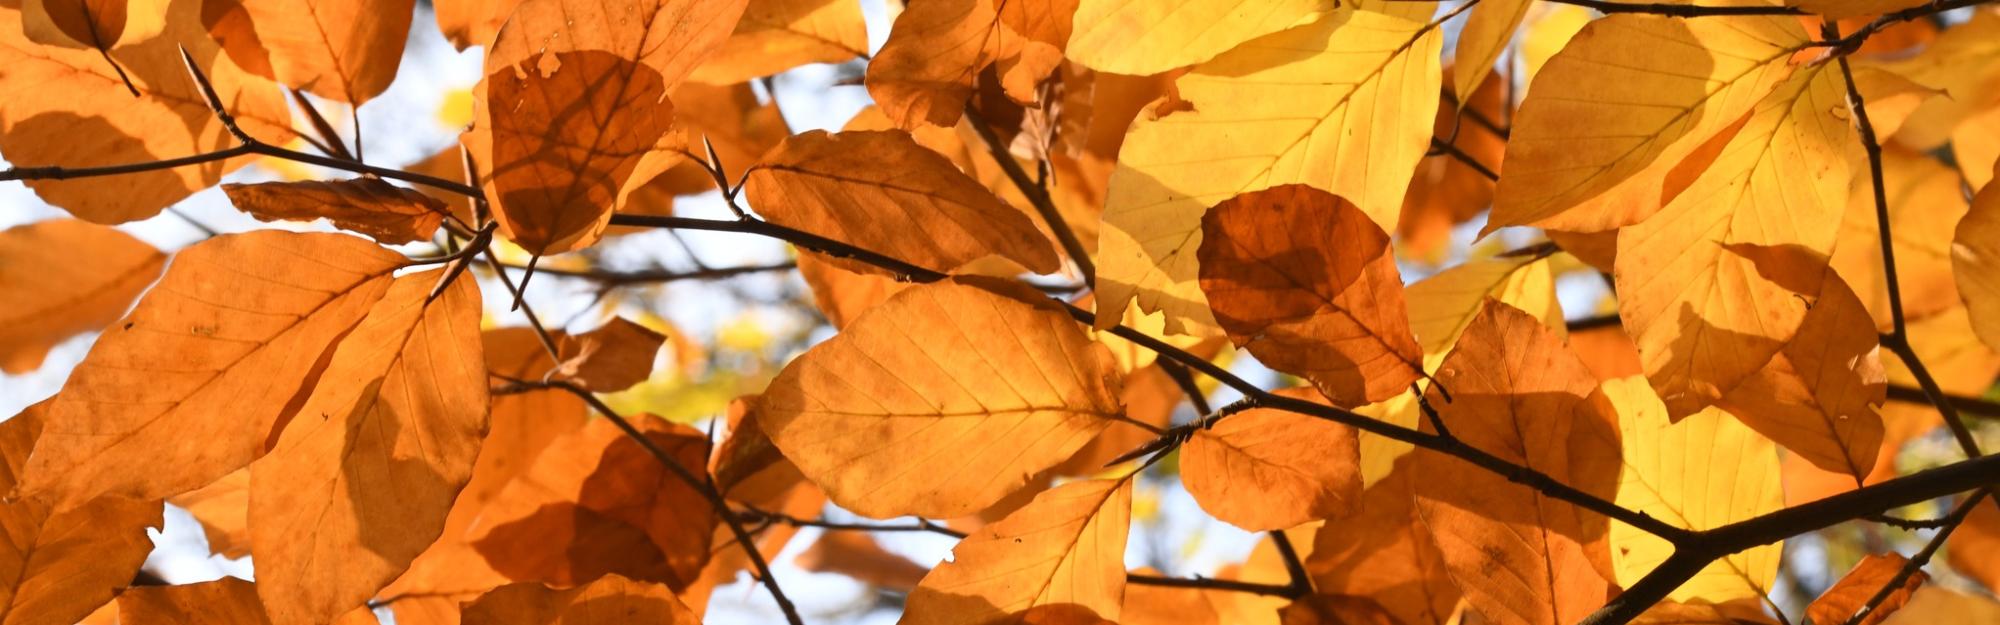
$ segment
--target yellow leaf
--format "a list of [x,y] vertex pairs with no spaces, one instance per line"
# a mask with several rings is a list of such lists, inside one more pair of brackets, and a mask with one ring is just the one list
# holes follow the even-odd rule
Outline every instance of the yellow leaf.
[[963,280],[907,288],[788,365],[762,396],[760,417],[772,441],[839,505],[875,519],[910,514],[941,518],[967,515],[991,505],[1080,448],[1121,414],[1117,366],[1106,348],[1090,340],[1067,314],[1040,302],[1041,296],[1011,288],[997,293]]
[[1007,518],[979,530],[953,547],[954,560],[934,567],[910,596],[900,625],[976,625],[1009,618],[1025,622],[1098,623],[1118,620],[1125,588],[1124,554],[1128,535],[1132,493],[1131,478],[1079,481],[1046,491]]
[[[1053,247],[1023,212],[1005,204],[942,157],[917,144],[908,133],[891,130],[830,133],[814,131],[787,138],[750,172],[745,187],[750,201],[769,221],[896,257],[924,268],[947,272],[991,254],[1008,258],[1037,273],[1053,273],[1059,266]],[[851,270],[881,273],[885,270],[849,259],[827,258],[829,263]]]
[[1873,323],[1864,307],[1836,273],[1826,272],[1819,291],[1800,294],[1799,298],[1811,297],[1811,306],[1793,338],[1761,369],[1715,403],[1749,426],[1820,468],[1863,478],[1871,473],[1885,435],[1885,425],[1877,409],[1886,399],[1886,382]]
[[465,625],[605,625],[617,622],[632,622],[665,625],[700,625],[700,619],[665,586],[637,581],[611,575],[590,584],[565,590],[553,590],[540,584],[524,583],[497,588],[462,606],[460,624]]
[[49,494],[66,507],[109,492],[140,498],[159,498],[206,485],[262,455],[275,430],[295,413],[288,400],[318,377],[315,366],[388,290],[391,274],[405,259],[365,240],[344,235],[261,232],[217,237],[181,250],[159,284],[126,317],[101,336],[50,406],[49,421],[23,477],[23,494]]
[[1985,596],[1958,592],[1936,585],[1927,585],[1917,589],[1909,601],[1887,619],[1881,625],[1918,625],[1943,622],[1964,622],[1968,623],[2000,621],[2000,603]]
[[329,219],[336,227],[362,233],[386,244],[405,244],[430,239],[448,212],[446,203],[419,192],[393,185],[376,178],[357,178],[345,180],[224,184],[222,188],[234,205],[262,221]]
[[1499,181],[1493,212],[1483,233],[1518,225],[1587,232],[1611,229],[1644,220],[1672,198],[1662,191],[1670,171],[1706,142],[1721,135],[1793,71],[1788,58],[1809,39],[1794,16],[1737,17],[1691,20],[1623,13],[1589,23],[1537,73],[1515,121],[1505,158],[1508,173]]
[[[1666,409],[1643,378],[1633,377],[1607,381],[1603,388],[1619,412],[1624,468],[1615,503],[1675,526],[1693,530],[1706,530],[1771,512],[1784,507],[1776,445],[1719,410],[1708,409],[1675,423],[1668,418]],[[1675,601],[1701,600],[1716,603],[1742,598],[1761,598],[1771,593],[1782,557],[1782,543],[1772,543],[1725,556],[1709,564],[1668,596]],[[1613,562],[1619,584],[1628,588],[1671,556],[1674,547],[1664,539],[1620,523],[1610,527]]]
[[357,607],[400,574],[438,536],[454,499],[469,479],[488,425],[488,394],[480,340],[480,295],[475,281],[461,277],[432,301],[429,296],[444,270],[401,276],[330,357],[323,377],[265,457],[252,465],[249,521],[261,595],[275,625],[321,624]]
[[1786,0],[1785,5],[1801,9],[1808,13],[1836,19],[1878,15],[1925,4],[1928,0]]
[[[1282,530],[1315,520],[1344,517],[1358,508],[1362,492],[1356,429],[1304,414],[1274,409],[1254,409],[1232,416],[1197,432],[1181,449],[1182,483],[1203,509],[1219,519],[1250,531]],[[1325,401],[1314,389],[1302,387],[1277,391],[1282,395],[1321,403]]]
[[1215,317],[1233,341],[1272,368],[1308,378],[1335,406],[1352,407],[1393,397],[1422,375],[1420,349],[1410,331],[1402,295],[1402,282],[1391,255],[1387,235],[1353,204],[1320,190],[1300,185],[1288,185],[1235,197],[1211,209],[1203,219],[1203,241],[1199,251],[1201,288],[1212,304]]
[[1131,75],[1149,75],[1204,62],[1247,41],[1299,25],[1324,15],[1333,5],[1322,0],[1080,0],[1074,20],[1078,27],[1069,41],[1068,55],[1076,62],[1097,71]]
[[[1504,625],[1561,625],[1576,622],[1603,605],[1611,590],[1607,518],[1442,453],[1421,449],[1413,454],[1418,512],[1442,552],[1446,566],[1471,608],[1492,622]],[[1489,301],[1443,364],[1427,398],[1455,439],[1506,461],[1531,468],[1582,491],[1607,499],[1615,496],[1620,464],[1616,413],[1585,366],[1539,320],[1507,305]],[[1450,402],[1438,393],[1439,385],[1451,389]],[[1427,419],[1425,431],[1435,430]]]
[[2000,102],[1995,102],[1984,110],[1966,118],[1952,133],[1951,143],[1953,156],[1969,187],[1975,190],[1982,190],[1989,185],[1995,168],[2000,168]]
[[1240,194],[1290,183],[1303,183],[1350,199],[1384,229],[1392,228],[1413,171],[1429,145],[1441,72],[1438,61],[1441,33],[1427,25],[1368,11],[1342,10],[1313,23],[1251,41],[1197,67],[1176,82],[1180,94],[1194,109],[1136,122],[1121,149],[1105,203],[1097,257],[1102,322],[1118,318],[1135,295],[1144,310],[1166,312],[1168,333],[1214,333],[1215,323],[1196,281],[1202,215],[1210,206]]
[[[167,14],[165,30],[143,38],[131,32],[108,53],[140,92],[136,99],[105,56],[96,50],[44,46],[24,40],[20,10],[0,7],[0,90],[10,95],[0,101],[0,151],[14,167],[54,166],[75,167],[119,165],[185,156],[234,146],[189,77],[178,47],[185,45],[243,128],[253,136],[281,145],[289,135],[290,116],[274,84],[243,71],[224,57],[200,23],[196,0],[178,0]],[[195,191],[215,184],[223,175],[251,162],[253,157],[243,156],[198,165],[124,175],[109,179],[41,180],[26,182],[42,199],[83,219],[108,224],[147,218]]]
[[1493,0],[1475,5],[1459,34],[1454,55],[1453,92],[1459,95],[1461,108],[1470,100],[1465,96],[1472,94],[1494,67],[1501,54],[1507,47],[1533,3],[1529,0]]
[[[385,91],[397,74],[415,5],[414,0],[342,0],[299,3],[292,0],[238,0],[248,15],[251,26],[278,82],[331,100],[360,105]],[[230,54],[237,54],[242,48],[232,48]]]
[[775,74],[808,63],[837,63],[867,55],[868,42],[860,0],[751,0],[733,34],[723,42],[708,61],[694,71],[688,79],[697,82],[726,85]]
[[1971,11],[1968,20],[1945,30],[1919,53],[1886,60],[1859,60],[1854,69],[1879,68],[1926,87],[1946,91],[1946,97],[1931,98],[1908,114],[1908,120],[1893,138],[1899,143],[1917,150],[1929,150],[1942,146],[1965,118],[2000,100],[2000,83],[1990,79],[2000,70],[2000,14],[1990,10]]
[[51,348],[70,337],[105,327],[124,313],[128,306],[160,273],[167,259],[165,254],[119,230],[75,220],[59,219],[18,226],[0,232],[0,290],[16,300],[0,316],[0,371],[15,375],[37,369]]
[[1423,351],[1426,371],[1434,371],[1483,308],[1483,302],[1490,298],[1526,312],[1540,321],[1559,338],[1567,335],[1563,312],[1556,297],[1550,259],[1530,256],[1513,256],[1475,260],[1451,268],[1411,285],[1405,290],[1410,312],[1410,325]]
[[1519,51],[1523,72],[1522,81],[1531,83],[1542,67],[1562,50],[1576,34],[1597,16],[1589,9],[1575,5],[1540,2],[1531,7],[1521,39]]
[[1838,72],[1821,65],[1795,74],[1759,104],[1706,170],[1657,214],[1619,232],[1615,272],[1621,319],[1638,346],[1645,370],[1674,417],[1686,416],[1716,401],[1764,366],[1795,333],[1808,310],[1806,297],[1817,290],[1847,202],[1851,155],[1858,151],[1845,116],[1844,91]]
[[1973,330],[1987,346],[2000,350],[2000,185],[1989,185],[1974,198],[1968,213],[1958,224],[1952,243],[1952,260],[1960,294],[1971,313]]
[[[11,581],[0,592],[0,617],[11,623],[73,623],[129,584],[153,547],[147,529],[161,527],[161,503],[157,500],[144,501],[112,496],[95,499],[78,508],[59,510],[42,498],[13,498],[0,505],[0,575]],[[12,491],[37,437],[45,430],[48,401],[40,402],[0,424],[1,489]]]
[[[1960,304],[1951,264],[1952,230],[1969,209],[1957,172],[1931,157],[1888,145],[1882,155],[1898,280],[1906,319],[1920,319],[1941,313]],[[1882,272],[1882,251],[1871,176],[1856,174],[1831,260],[1831,265],[1859,295],[1880,329],[1893,327],[1886,284]]]

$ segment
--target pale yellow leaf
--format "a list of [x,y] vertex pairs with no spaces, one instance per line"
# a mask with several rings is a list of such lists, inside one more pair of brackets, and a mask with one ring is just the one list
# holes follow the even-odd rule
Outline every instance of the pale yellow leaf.
[[1069,40],[1068,56],[1076,62],[1097,71],[1131,75],[1149,75],[1207,61],[1250,40],[1296,26],[1319,17],[1333,9],[1333,3],[1322,0],[1080,0],[1075,17],[1077,28]]

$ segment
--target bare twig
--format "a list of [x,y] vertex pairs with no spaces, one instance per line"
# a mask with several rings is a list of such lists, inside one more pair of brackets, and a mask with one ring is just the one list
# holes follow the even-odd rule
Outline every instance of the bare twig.
[[969,104],[964,111],[967,120],[984,141],[990,154],[1015,186],[1029,201],[1057,239],[1066,253],[1076,265],[1085,283],[1093,288],[1097,271],[1088,252],[1064,219],[1045,188],[1030,178],[982,116]]

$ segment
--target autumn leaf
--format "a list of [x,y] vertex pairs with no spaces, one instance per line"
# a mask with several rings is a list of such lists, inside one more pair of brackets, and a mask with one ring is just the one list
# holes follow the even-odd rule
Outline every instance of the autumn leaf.
[[[302,5],[284,0],[236,0],[246,11],[255,36],[279,83],[336,101],[361,105],[385,91],[396,76],[414,8],[413,0],[347,0],[308,2]],[[234,56],[241,48],[228,50]]]
[[1374,601],[1364,597],[1345,595],[1313,594],[1299,599],[1280,611],[1282,625],[1394,625],[1398,622],[1381,606]]
[[868,50],[868,39],[860,0],[751,0],[734,31],[716,50],[711,58],[690,75],[689,81],[726,85],[774,74],[808,63],[838,63],[865,56]]
[[836,329],[845,328],[864,313],[907,286],[890,276],[848,270],[823,257],[811,254],[800,254],[797,260],[800,275],[812,291],[814,303],[823,317]]
[[460,622],[464,625],[611,625],[615,623],[642,622],[666,625],[697,625],[701,622],[666,586],[636,581],[616,576],[607,576],[590,584],[564,590],[553,590],[540,584],[515,584],[495,589],[464,605]]
[[1973,329],[1986,345],[2000,350],[2000,271],[1996,271],[1996,263],[2000,263],[2000,186],[1989,184],[1974,197],[1968,213],[1958,224],[1952,242],[1952,262],[1960,294],[1971,313]]
[[1070,33],[1077,0],[938,0],[914,3],[897,17],[888,39],[867,68],[866,86],[885,114],[901,128],[912,129],[924,124],[949,127],[956,125],[982,71],[992,68],[1009,97],[1020,103],[1034,102],[1034,88],[1060,64]]
[[[24,40],[21,11],[0,7],[0,91],[11,95],[0,100],[0,151],[14,167],[56,166],[83,167],[117,165],[188,156],[229,147],[237,141],[225,131],[188,77],[178,49],[184,44],[242,128],[256,138],[288,137],[289,115],[275,85],[232,64],[211,41],[192,7],[197,0],[175,0],[152,36],[127,38],[107,52],[46,46]],[[214,185],[224,174],[251,162],[247,155],[190,166],[123,175],[112,185],[100,180],[31,180],[26,183],[44,200],[84,220],[112,224],[146,218],[200,189]],[[127,78],[140,94],[136,99],[128,90]]]
[[[49,421],[19,485],[20,494],[49,496],[66,508],[104,493],[154,499],[201,487],[261,456],[278,428],[299,410],[292,399],[319,378],[319,361],[382,298],[403,258],[358,238],[341,235],[261,232],[217,237],[182,250],[162,279],[128,316],[101,336],[50,406]],[[309,272],[294,271],[299,264],[316,268]]]
[[624,197],[681,156],[673,148],[682,138],[670,133],[673,105],[665,98],[712,50],[739,18],[745,1],[653,0],[615,9],[582,0],[524,0],[489,50],[477,101],[474,126],[461,139],[482,170],[485,196],[494,203],[503,234],[533,254],[551,254],[579,249],[596,242]]
[[[9,623],[73,623],[129,584],[153,547],[147,530],[162,527],[161,503],[112,496],[95,499],[75,509],[58,510],[42,498],[11,499],[0,505],[0,573],[11,582],[0,592],[0,618]],[[0,476],[0,488],[11,490],[16,484],[35,441],[46,426],[48,401],[31,406],[0,424],[0,457],[5,463],[5,474]]]
[[1010,288],[990,292],[977,281],[956,280],[905,289],[791,363],[771,384],[759,403],[761,422],[774,443],[840,506],[876,519],[908,514],[942,518],[962,516],[991,505],[1041,471],[1068,457],[1122,413],[1118,401],[1119,375],[1107,349],[1089,339],[1065,313],[1034,301],[1041,297]]
[[1202,245],[1202,215],[1209,207],[1241,194],[1291,183],[1305,184],[1349,199],[1383,229],[1392,228],[1411,174],[1429,145],[1439,74],[1440,33],[1426,25],[1370,11],[1342,10],[1306,25],[1251,41],[1198,66],[1175,82],[1179,95],[1193,108],[1138,120],[1128,134],[1110,181],[1097,253],[1100,319],[1116,319],[1134,297],[1145,311],[1166,311],[1169,333],[1212,333],[1214,323],[1199,285],[1196,252]]
[[337,181],[303,181],[221,185],[233,204],[262,221],[327,219],[337,227],[367,235],[385,244],[404,244],[431,239],[449,211],[445,203],[422,193],[393,185],[376,178],[357,178]]
[[18,226],[0,232],[0,290],[20,299],[0,320],[0,371],[15,375],[37,369],[51,348],[73,336],[102,328],[118,318],[161,272],[167,255],[121,231],[80,221],[59,219]]
[[[1183,484],[1206,512],[1247,531],[1284,530],[1317,519],[1342,518],[1358,508],[1362,493],[1357,434],[1353,428],[1310,416],[1274,409],[1252,409],[1220,421],[1212,427],[1198,430],[1182,449],[1181,467]],[[1279,390],[1285,396],[1312,401],[1325,401],[1310,387]]]
[[[1418,450],[1413,467],[1419,514],[1440,548],[1446,566],[1472,608],[1495,623],[1557,625],[1576,622],[1602,605],[1610,593],[1610,555],[1604,540],[1609,525],[1605,517],[1478,469],[1460,459],[1429,450]],[[1526,313],[1490,300],[1441,367],[1437,383],[1452,390],[1448,402],[1433,386],[1428,398],[1455,439],[1513,463],[1531,468],[1585,492],[1609,499],[1617,485],[1619,462],[1616,414],[1592,376],[1552,332]],[[1436,431],[1428,420],[1424,430]]]
[[565,360],[556,367],[556,373],[594,392],[607,393],[620,391],[645,381],[651,375],[655,357],[666,339],[659,333],[620,317],[594,330],[568,338],[562,346],[561,354]]
[[1325,3],[1315,0],[1283,0],[1276,2],[1256,2],[1245,0],[1195,0],[1181,3],[1164,0],[1080,0],[1076,9],[1076,30],[1070,38],[1067,53],[1077,62],[1098,71],[1134,75],[1152,74],[1203,62],[1251,40],[1310,21],[1328,9]]
[[1787,60],[1809,38],[1794,18],[1781,16],[1680,20],[1650,15],[1614,15],[1588,23],[1537,74],[1516,118],[1505,157],[1508,172],[1500,179],[1486,233],[1505,226],[1528,225],[1571,231],[1596,231],[1632,224],[1649,217],[1673,197],[1662,191],[1670,172],[1705,143],[1722,135],[1794,70]]
[[929,570],[902,556],[884,549],[866,533],[852,532],[826,532],[795,559],[796,564],[807,571],[838,573],[872,585],[899,592],[908,593],[917,586]]
[[1945,546],[1945,555],[1952,569],[1974,580],[1989,589],[2000,587],[2000,563],[1985,555],[2000,547],[2000,506],[1993,506],[1990,501],[1974,508],[1951,536]]
[[[359,606],[398,575],[438,536],[453,500],[468,480],[488,426],[487,393],[479,331],[480,295],[475,281],[459,279],[431,300],[443,270],[400,276],[331,355],[320,381],[276,439],[269,454],[252,465],[249,514],[253,554],[257,556],[259,588],[275,625],[322,623]],[[338,560],[338,568],[317,564]]]
[[[1816,623],[1844,623],[1867,604],[1877,591],[1891,584],[1909,560],[1903,556],[1894,552],[1883,554],[1868,554],[1856,566],[1813,601],[1807,608],[1807,617]],[[1899,582],[1885,599],[1859,620],[1859,625],[1875,625],[1889,618],[1900,606],[1909,601],[1913,593],[1927,581],[1929,575],[1918,571]]]
[[724,439],[710,459],[710,471],[718,491],[726,497],[761,505],[778,500],[804,479],[796,466],[785,458],[766,433],[755,408],[756,396],[734,399],[729,406],[728,437]]
[[216,580],[194,584],[132,588],[117,597],[118,621],[121,625],[165,625],[175,623],[205,622],[220,625],[267,625],[271,623],[258,597],[256,585],[252,582],[232,577],[225,577]]
[[1452,93],[1460,94],[1460,108],[1470,103],[1470,97],[1484,82],[1502,53],[1507,47],[1533,3],[1526,0],[1501,0],[1493,2],[1483,2],[1474,6],[1458,37],[1454,58]]
[[[1624,467],[1615,503],[1677,527],[1701,531],[1749,519],[1783,507],[1777,448],[1773,443],[1721,411],[1712,408],[1673,423],[1663,405],[1642,377],[1607,381],[1603,387],[1619,413]],[[1701,600],[1716,603],[1743,598],[1762,598],[1773,591],[1783,552],[1779,542],[1725,556],[1702,569],[1668,596],[1675,601]],[[1621,523],[1611,525],[1612,558],[1618,584],[1629,587],[1664,562],[1675,548],[1668,541]]]
[[[1304,185],[1288,185],[1236,197],[1213,208],[1203,219],[1203,241],[1199,251],[1201,289],[1213,305],[1215,318],[1235,342],[1270,367],[1309,378],[1335,405],[1350,407],[1391,398],[1423,375],[1420,349],[1410,332],[1402,296],[1401,279],[1390,254],[1388,236],[1351,202]],[[1326,241],[1344,241],[1338,248],[1322,245]]]
[[[1657,214],[1619,232],[1616,271],[1620,316],[1637,343],[1647,375],[1677,419],[1711,404],[1763,367],[1798,331],[1808,310],[1800,296],[1815,291],[1847,203],[1852,145],[1850,126],[1840,117],[1844,95],[1839,76],[1822,65],[1793,75],[1761,101],[1707,169]],[[1763,251],[1751,252],[1744,246],[1763,246]]]
[[1316,531],[1312,553],[1303,561],[1317,592],[1371,597],[1401,623],[1446,623],[1459,601],[1461,592],[1446,571],[1446,563],[1433,536],[1416,511],[1413,457],[1399,460],[1385,478],[1366,488],[1356,515],[1326,523]]
[[116,45],[124,33],[127,20],[127,3],[109,0],[25,0],[20,6],[23,16],[25,34],[30,41],[51,46],[86,47],[98,50],[108,50]]
[[[1465,160],[1446,153],[1427,154],[1419,163],[1408,186],[1396,227],[1397,251],[1402,257],[1437,263],[1450,249],[1453,228],[1485,213],[1491,204],[1495,183],[1480,168],[1501,172],[1507,138],[1471,119],[1473,113],[1489,119],[1504,119],[1508,112],[1501,75],[1488,73],[1487,79],[1471,91],[1461,95],[1443,94],[1454,106],[1439,105],[1432,130],[1438,140],[1465,154],[1476,167]],[[1455,78],[1458,73],[1455,68],[1446,68],[1445,75]]]
[[1123,563],[1132,499],[1130,478],[1080,481],[1046,491],[1005,519],[975,532],[953,548],[954,559],[931,570],[909,597],[901,625],[983,624],[1004,618],[1032,622],[1117,622],[1126,583]]
[[[1929,156],[1891,147],[1882,154],[1899,288],[1906,318],[1919,319],[1936,315],[1961,304],[1953,276],[1952,247],[1953,230],[1967,212],[1967,202],[1957,172]],[[1830,263],[1867,306],[1878,328],[1893,328],[1893,318],[1882,268],[1881,242],[1870,177],[1856,175]]]
[[250,481],[247,467],[231,473],[206,486],[168,498],[167,503],[187,510],[201,525],[210,553],[228,558],[241,558],[251,554],[250,537],[247,521]]
[[[772,222],[874,250],[883,251],[922,267],[946,272],[991,254],[1010,259],[1037,273],[1052,273],[1059,267],[1053,248],[1023,212],[1004,204],[974,180],[955,169],[949,161],[915,143],[908,134],[898,131],[854,131],[832,134],[816,131],[789,137],[750,171],[745,186],[750,202]],[[845,259],[828,259],[842,268],[880,273],[884,270]],[[909,237],[908,232],[924,232],[924,237]]]

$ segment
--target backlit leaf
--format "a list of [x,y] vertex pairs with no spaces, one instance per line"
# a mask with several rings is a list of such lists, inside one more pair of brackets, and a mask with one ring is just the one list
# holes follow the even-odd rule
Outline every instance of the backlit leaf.
[[[153,547],[147,529],[161,527],[161,503],[112,496],[95,499],[77,508],[59,511],[43,498],[18,498],[0,504],[0,575],[10,582],[0,589],[0,619],[9,624],[62,624],[75,622],[129,584]],[[4,474],[0,474],[0,489],[12,490],[38,435],[46,429],[46,401],[0,423],[0,456],[4,456]]]
[[[1888,585],[1909,561],[1903,555],[1891,553],[1866,555],[1855,567],[1813,601],[1806,609],[1807,617],[1816,623],[1844,623],[1860,609],[1881,589]],[[1859,625],[1875,625],[1890,617],[1900,606],[1909,601],[1912,595],[1928,578],[1928,574],[1919,570],[1904,580],[1877,606],[1859,621]]]
[[262,45],[278,82],[331,100],[359,105],[382,93],[395,78],[415,5],[412,0],[321,0],[299,3],[288,0],[238,0],[247,13],[256,38]]
[[1329,3],[1317,0],[1080,0],[1076,9],[1076,30],[1069,39],[1068,55],[1077,62],[1098,71],[1132,75],[1148,75],[1203,62],[1255,38],[1305,23],[1332,9]]
[[1288,185],[1235,197],[1213,208],[1203,219],[1202,243],[1199,252],[1201,288],[1214,308],[1214,316],[1234,341],[1270,367],[1309,378],[1336,406],[1351,407],[1393,397],[1421,375],[1421,351],[1410,331],[1402,295],[1402,282],[1389,251],[1388,236],[1356,206],[1324,191],[1301,185]]
[[912,129],[922,125],[950,127],[956,125],[982,71],[992,67],[1009,97],[1020,103],[1035,101],[1035,87],[1061,64],[1065,44],[1071,37],[1071,18],[1078,0],[936,0],[913,3],[898,16],[887,41],[868,66],[866,85],[883,112],[901,128]]
[[805,63],[838,63],[866,55],[869,46],[860,0],[751,0],[734,32],[717,48],[712,57],[689,76],[691,81],[718,84],[731,84],[784,71]]
[[[1222,520],[1252,532],[1285,529],[1315,520],[1344,517],[1358,508],[1362,494],[1356,431],[1351,427],[1297,413],[1273,409],[1253,409],[1232,416],[1197,432],[1182,448],[1181,468],[1183,483],[1202,508]],[[1313,401],[1324,400],[1310,387],[1279,390],[1286,396]]]
[[1120,416],[1118,367],[1105,347],[1093,341],[1063,312],[1035,302],[1041,296],[1012,289],[989,291],[978,282],[949,281],[905,289],[794,361],[774,380],[760,401],[760,422],[780,449],[836,503],[859,514],[879,518],[910,514],[941,518],[967,515],[993,504],[1037,474],[1068,457]]
[[1970,210],[1958,224],[1952,243],[1952,260],[1960,294],[1971,313],[1973,329],[1985,344],[2000,350],[2000,185],[1988,184],[1973,200]]
[[357,178],[349,180],[281,182],[221,185],[233,204],[263,221],[328,219],[337,227],[365,234],[386,244],[402,244],[431,239],[448,211],[445,203],[422,193],[393,185],[376,178]]
[[651,375],[655,358],[666,338],[659,333],[620,317],[592,331],[571,337],[563,342],[561,354],[565,359],[557,368],[558,375],[568,378],[593,392],[606,393],[620,391],[645,381]]
[[663,625],[699,625],[700,621],[666,586],[636,581],[616,576],[608,576],[591,584],[565,590],[553,590],[540,584],[522,583],[498,588],[463,606],[460,623],[464,625],[609,625],[639,622]]
[[1126,584],[1124,562],[1133,489],[1129,478],[1075,482],[1046,491],[1005,519],[975,532],[953,548],[953,560],[934,567],[909,597],[902,625],[970,625],[1004,621],[1067,623],[1115,622],[1119,615]]
[[143,289],[161,274],[167,255],[119,230],[75,220],[57,219],[0,230],[0,291],[17,300],[0,314],[0,371],[15,375],[37,369],[50,349],[70,337],[102,328],[119,318]]
[[1307,556],[1304,563],[1318,592],[1370,597],[1402,623],[1440,623],[1449,620],[1462,593],[1447,572],[1445,562],[1432,535],[1416,511],[1413,457],[1400,459],[1385,478],[1366,488],[1356,515],[1326,523],[1317,530],[1311,554]]

